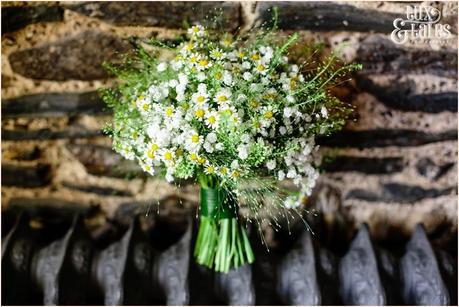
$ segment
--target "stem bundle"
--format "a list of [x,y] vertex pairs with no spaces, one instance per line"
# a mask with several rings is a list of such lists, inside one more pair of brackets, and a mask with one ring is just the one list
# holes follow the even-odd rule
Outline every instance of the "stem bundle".
[[253,263],[254,257],[247,235],[246,231],[242,225],[239,225],[237,218],[232,218],[216,219],[201,215],[198,234],[194,252],[194,256],[199,264],[212,268],[216,271],[226,273],[232,268],[238,267],[246,263]]

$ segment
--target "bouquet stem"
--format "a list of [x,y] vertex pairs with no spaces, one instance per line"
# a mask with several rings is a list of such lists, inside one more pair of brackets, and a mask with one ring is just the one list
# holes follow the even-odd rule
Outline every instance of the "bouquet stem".
[[219,188],[213,189],[205,188],[201,188],[200,210],[200,220],[198,234],[194,252],[194,256],[199,264],[212,268],[216,271],[226,273],[232,268],[238,267],[246,263],[251,263],[255,260],[245,228],[239,222],[237,216],[235,200],[225,191]]

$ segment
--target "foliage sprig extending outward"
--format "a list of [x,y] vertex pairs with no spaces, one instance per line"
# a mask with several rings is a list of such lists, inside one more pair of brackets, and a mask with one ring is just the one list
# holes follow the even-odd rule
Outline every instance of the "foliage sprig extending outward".
[[[151,39],[148,49],[136,43],[135,53],[127,57],[123,65],[106,65],[121,81],[117,88],[104,90],[103,98],[114,111],[114,118],[107,130],[113,138],[113,148],[127,159],[136,160],[146,173],[163,175],[169,183],[179,179],[195,178],[204,189],[228,191],[230,198],[237,199],[248,207],[255,217],[259,219],[259,211],[266,199],[284,209],[298,207],[303,197],[310,194],[318,176],[315,137],[328,134],[342,127],[350,111],[348,106],[330,94],[329,89],[351,71],[360,67],[356,64],[342,65],[334,53],[321,62],[307,60],[299,65],[290,63],[287,54],[299,37],[295,34],[283,40],[272,30],[236,36],[210,32],[199,24],[188,28],[188,39],[173,48]],[[219,219],[202,216],[196,249],[196,255],[198,262],[226,272],[230,267],[253,261],[253,257],[247,237],[235,217]],[[287,197],[283,190],[276,188],[276,182],[291,179],[300,189],[299,195]],[[162,60],[158,48],[169,54],[169,58]],[[318,50],[312,47],[312,55]]]

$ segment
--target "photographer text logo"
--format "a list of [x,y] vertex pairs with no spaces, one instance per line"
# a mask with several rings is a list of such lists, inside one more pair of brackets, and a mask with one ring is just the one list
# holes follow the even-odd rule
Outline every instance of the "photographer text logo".
[[395,19],[393,23],[395,29],[391,32],[391,40],[398,44],[402,44],[408,42],[427,42],[436,41],[442,43],[444,43],[452,37],[451,32],[451,26],[448,24],[440,24],[441,12],[437,8],[430,6],[407,6],[406,13],[406,19],[400,18]]

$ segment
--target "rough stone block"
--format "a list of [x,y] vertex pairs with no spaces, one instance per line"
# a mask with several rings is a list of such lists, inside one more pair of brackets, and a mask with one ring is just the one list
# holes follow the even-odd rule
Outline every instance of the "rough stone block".
[[34,117],[41,116],[45,117],[60,116],[72,116],[79,113],[92,114],[102,114],[109,113],[97,92],[87,92],[85,93],[53,93],[39,94],[24,96],[2,100],[2,114],[4,118],[9,117],[22,117],[27,116]]
[[393,29],[393,20],[400,16],[397,14],[366,9],[358,8],[352,5],[329,1],[323,2],[291,2],[283,1],[281,2],[260,2],[257,9],[260,21],[270,23],[273,17],[273,8],[278,6],[279,18],[279,28],[283,29],[328,31],[333,30],[337,30],[360,31],[365,32],[372,31],[386,33],[390,33]]
[[136,2],[119,1],[115,2],[82,2],[81,4],[68,6],[68,8],[83,14],[100,19],[113,24],[121,26],[149,26],[173,28],[182,28],[186,21],[190,24],[201,23],[208,23],[212,21],[216,18],[220,21],[223,27],[233,30],[239,25],[239,4],[236,2],[217,2],[213,1],[205,2],[201,1],[193,2],[167,2],[169,1],[152,2],[140,1]]
[[71,37],[60,40],[56,42],[14,52],[8,57],[13,71],[28,78],[35,79],[63,81],[72,79],[83,80],[93,80],[107,78],[110,74],[101,66],[104,61],[116,62],[120,58],[118,53],[125,53],[131,48],[128,43],[113,35],[97,31],[90,31],[88,30]]
[[2,7],[1,12],[1,33],[3,34],[9,32],[15,31],[24,27],[29,24],[40,22],[48,22],[63,21],[63,10],[60,6],[38,5],[36,6],[21,7],[17,6],[7,7]]
[[385,37],[378,35],[371,35],[360,43],[357,51],[357,55],[355,60],[363,65],[363,70],[360,72],[364,74],[373,73],[405,73],[409,72],[414,73],[428,73],[441,76],[457,78],[457,70],[458,56],[457,51],[445,49],[435,50],[424,48],[409,48],[397,45]]
[[336,157],[332,157],[330,162],[325,161],[323,165],[324,169],[328,172],[345,172],[352,171],[359,172],[367,174],[389,174],[399,172],[403,170],[404,166],[403,160],[401,157],[379,158],[356,157],[348,156],[340,156]]
[[422,131],[399,129],[376,129],[374,130],[364,130],[358,131],[344,130],[329,137],[319,137],[317,142],[321,145],[339,147],[348,147],[369,148],[376,147],[399,146],[417,146],[431,143],[457,139],[457,130],[449,130],[444,132],[438,133],[420,132]]
[[51,169],[50,165],[46,164],[39,164],[35,166],[28,166],[8,164],[2,164],[1,177],[2,175],[2,185],[7,186],[33,187],[41,187],[46,185],[50,182],[51,178]]
[[422,187],[396,183],[387,183],[382,186],[382,190],[380,192],[357,189],[352,190],[346,195],[346,199],[359,199],[372,202],[377,202],[379,201],[389,203],[411,203],[419,201],[426,198],[433,198],[445,195],[449,195],[454,189],[450,187],[441,189],[430,188],[422,188]]

